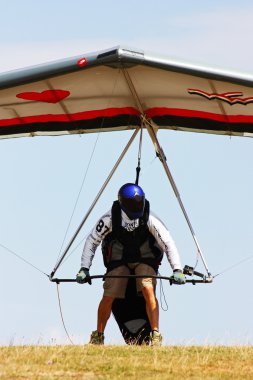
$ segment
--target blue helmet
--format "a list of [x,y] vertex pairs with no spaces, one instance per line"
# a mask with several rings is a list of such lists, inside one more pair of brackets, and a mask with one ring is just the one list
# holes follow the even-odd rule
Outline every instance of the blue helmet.
[[145,194],[141,187],[132,183],[127,183],[121,187],[118,193],[118,198],[121,208],[127,215],[130,219],[136,219],[142,217],[144,213],[145,199]]

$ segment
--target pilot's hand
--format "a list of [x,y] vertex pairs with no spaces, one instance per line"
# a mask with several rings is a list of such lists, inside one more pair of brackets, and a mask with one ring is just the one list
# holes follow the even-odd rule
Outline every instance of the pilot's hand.
[[79,271],[76,276],[76,281],[81,284],[88,282],[91,286],[91,281],[90,276],[89,269],[82,267]]
[[178,269],[173,271],[173,275],[170,277],[173,283],[178,284],[176,285],[181,285],[186,283],[185,275],[183,274],[182,270],[181,270]]

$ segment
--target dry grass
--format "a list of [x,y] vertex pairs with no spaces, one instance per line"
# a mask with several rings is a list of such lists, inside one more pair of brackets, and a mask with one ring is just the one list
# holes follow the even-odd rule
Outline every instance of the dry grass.
[[31,379],[35,380],[76,379],[82,380],[99,379],[141,379],[145,380],[154,379],[160,380],[175,379],[189,379],[200,380],[219,379],[223,380],[230,379],[253,379],[253,347],[248,346],[234,347],[212,346],[194,346],[164,347],[158,348],[131,346],[106,346],[102,347],[86,346],[14,346],[14,347],[0,347],[0,379]]

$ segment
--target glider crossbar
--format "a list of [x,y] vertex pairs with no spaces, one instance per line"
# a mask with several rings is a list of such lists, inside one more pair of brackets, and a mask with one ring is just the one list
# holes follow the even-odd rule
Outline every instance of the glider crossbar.
[[[170,277],[163,276],[147,275],[95,275],[90,277],[91,280],[97,279],[114,278],[129,278],[127,279],[134,278],[134,279],[141,278],[151,278],[169,281],[171,285],[176,284],[176,282]],[[191,283],[195,285],[195,284],[200,283],[211,283],[213,278],[207,277],[203,275],[203,277],[201,280],[197,279],[186,279],[186,283]],[[60,283],[78,282],[76,281],[78,280],[74,279],[54,278],[50,280],[53,282]]]
[[[167,280],[169,281],[171,285],[176,283],[173,279],[172,277],[157,275],[137,275],[133,274],[125,275],[115,275],[106,274],[102,275],[96,275],[90,276],[90,280],[96,279],[115,278],[135,278],[133,279],[141,278],[151,278],[163,280]],[[213,278],[209,276],[208,277],[201,273],[194,270],[194,268],[187,265],[185,265],[183,272],[185,275],[192,276],[194,275],[201,278],[201,280],[194,278],[190,280],[186,278],[186,283],[191,283],[195,285],[197,283],[211,283],[213,282]],[[50,280],[57,283],[66,282],[77,282],[76,279],[62,279],[54,278]]]
[[96,204],[105,189],[109,182],[119,165],[135,138],[138,133],[140,128],[139,127],[135,129],[135,130],[127,144],[112,169],[103,185],[99,191],[93,202],[87,212],[76,231],[63,253],[57,262],[49,278],[52,281],[55,274],[72,245],[77,236]]

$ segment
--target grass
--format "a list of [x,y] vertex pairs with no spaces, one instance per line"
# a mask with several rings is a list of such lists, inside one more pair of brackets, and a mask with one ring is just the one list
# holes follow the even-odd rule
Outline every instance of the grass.
[[169,346],[158,348],[134,346],[18,346],[12,347],[0,347],[0,379],[12,380],[21,379],[41,380],[72,379],[86,380],[97,379],[141,379],[145,380],[154,379],[160,380],[175,379],[213,380],[218,379],[224,380],[229,379],[253,379],[253,346],[228,347],[220,346]]

